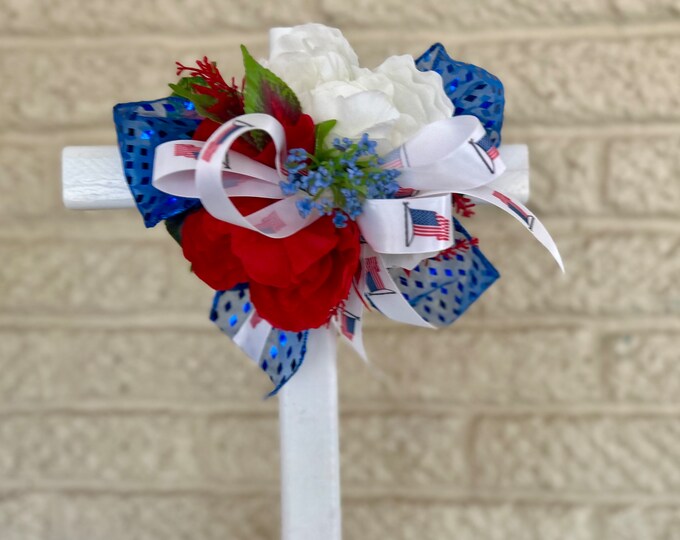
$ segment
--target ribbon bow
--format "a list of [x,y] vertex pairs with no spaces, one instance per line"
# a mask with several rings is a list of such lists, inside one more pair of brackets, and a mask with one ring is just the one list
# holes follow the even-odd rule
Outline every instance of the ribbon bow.
[[[365,306],[371,306],[393,320],[432,329],[453,322],[469,304],[447,290],[470,272],[468,279],[490,284],[498,276],[487,267],[475,278],[475,259],[462,266],[460,260],[440,257],[421,270],[417,263],[446,252],[458,240],[469,239],[461,226],[451,219],[451,193],[461,193],[495,204],[519,220],[550,252],[562,267],[557,248],[544,226],[522,204],[488,186],[506,170],[500,155],[477,118],[463,115],[454,117],[427,125],[402,146],[386,156],[384,167],[400,170],[398,199],[366,200],[358,223],[364,242],[361,253],[361,273],[334,322],[341,333],[365,359],[361,335],[361,322]],[[283,165],[287,150],[283,127],[274,117],[263,114],[246,114],[226,122],[205,142],[168,141],[156,147],[152,185],[159,190],[178,197],[199,199],[206,210],[218,219],[275,238],[288,237],[311,223],[320,216],[313,213],[303,219],[295,206],[301,195],[284,196],[278,184],[287,177]],[[240,289],[218,295],[213,313],[215,320],[249,355],[266,369],[271,364],[276,371],[281,366],[279,345],[297,341],[302,349],[306,336],[289,336],[268,326],[245,299],[241,306],[241,314],[249,316],[238,326],[239,317],[234,318],[234,295],[244,300],[247,290]],[[238,138],[253,130],[266,131],[276,146],[276,168],[271,168],[229,149]],[[244,196],[276,199],[270,206],[244,217],[231,200]],[[269,345],[272,334],[277,334],[279,342]],[[262,360],[263,351],[269,359]]]
[[[496,77],[480,68],[452,60],[440,44],[435,44],[416,61],[420,70],[434,70],[442,76],[444,88],[455,107],[455,117],[428,125],[401,147],[385,156],[385,167],[399,169],[400,188],[394,200],[366,200],[358,222],[363,238],[361,249],[361,271],[341,309],[333,319],[333,324],[365,359],[362,337],[363,310],[372,308],[397,321],[432,328],[452,324],[500,275],[474,244],[462,225],[451,214],[451,193],[463,194],[494,204],[520,221],[550,252],[562,268],[559,252],[544,226],[524,205],[489,186],[505,169],[498,150],[504,101],[502,84]],[[202,205],[215,217],[277,239],[289,236],[318,218],[312,213],[306,218],[300,217],[295,204],[299,195],[284,197],[278,183],[286,176],[282,166],[286,150],[283,128],[274,118],[261,114],[244,115],[225,124],[205,143],[188,139],[202,119],[188,102],[176,97],[160,100],[116,105],[114,114],[125,175],[147,227]],[[275,394],[296,372],[304,361],[309,342],[332,330],[325,328],[296,332],[276,329],[258,315],[250,300],[248,285],[215,293],[210,318],[268,374],[275,387],[271,394]],[[269,133],[277,148],[276,168],[270,168],[228,149],[243,133],[258,129]],[[244,217],[230,200],[241,195],[275,199],[271,206]]]

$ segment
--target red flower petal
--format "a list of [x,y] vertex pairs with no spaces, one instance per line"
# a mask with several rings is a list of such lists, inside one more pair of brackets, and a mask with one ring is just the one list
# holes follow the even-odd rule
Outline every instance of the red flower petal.
[[[328,322],[333,312],[347,296],[354,276],[359,266],[360,248],[358,226],[352,221],[343,229],[335,228],[330,217],[323,217],[292,236],[282,239],[272,239],[253,231],[221,222],[202,209],[187,216],[182,229],[182,241],[184,253],[198,277],[217,290],[229,289],[239,283],[249,282],[251,299],[259,315],[281,330],[298,331],[320,327]],[[288,149],[301,148],[313,153],[315,140],[314,123],[309,115],[301,115],[295,125],[284,125]],[[231,148],[273,168],[276,148],[271,140],[260,152],[241,137]],[[254,198],[238,198],[233,201],[242,214],[247,215],[271,204],[273,200]],[[198,127],[194,136],[196,140],[206,140],[220,125],[206,118]]]
[[[252,301],[260,315],[275,327],[283,330],[296,331],[319,327],[327,323],[333,311],[348,295],[354,275],[358,267],[360,253],[359,234],[357,225],[351,221],[344,229],[335,229],[331,222],[337,242],[336,248],[323,255],[308,267],[306,271],[296,276],[296,283],[287,287],[274,287],[251,280],[250,284]],[[323,217],[319,221],[332,220],[328,217]]]
[[248,278],[239,259],[233,255],[231,247],[231,237],[230,232],[236,227],[213,218],[203,208],[190,214],[185,218],[182,228],[182,247],[185,258],[191,262],[193,272],[202,280],[215,290],[228,290],[240,283],[246,282]]

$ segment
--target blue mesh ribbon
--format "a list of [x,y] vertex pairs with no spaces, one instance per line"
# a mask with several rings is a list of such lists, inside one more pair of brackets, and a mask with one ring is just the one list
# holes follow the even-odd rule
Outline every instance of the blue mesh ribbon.
[[117,104],[113,109],[113,113],[125,177],[146,226],[153,227],[159,222],[200,205],[198,200],[173,196],[158,190],[151,184],[153,169],[154,153],[156,146],[167,141],[186,139],[191,139],[194,131],[202,119],[195,111],[191,102],[178,98],[171,97],[152,101]]
[[[471,246],[469,250],[425,260],[409,272],[399,267],[388,270],[403,296],[424,320],[437,327],[448,326],[460,317],[500,276],[498,272],[477,246]],[[454,243],[460,240],[472,241],[470,236],[458,220],[454,219]]]
[[[285,331],[272,328],[267,337],[259,358],[254,359],[262,370],[266,373],[274,385],[274,389],[268,396],[274,396],[283,386],[298,370],[304,361],[307,349],[308,331],[298,332]],[[233,339],[244,324],[250,324],[252,313],[254,308],[250,300],[248,284],[242,284],[230,290],[218,291],[215,295],[210,315],[211,320],[216,324],[221,331]]]
[[472,115],[478,118],[489,134],[492,144],[497,147],[500,145],[504,106],[505,102],[503,84],[499,79],[487,71],[477,66],[454,60],[448,55],[443,45],[439,43],[435,43],[415,61],[417,68],[422,71],[435,71],[442,76],[445,91],[455,108],[454,115]]

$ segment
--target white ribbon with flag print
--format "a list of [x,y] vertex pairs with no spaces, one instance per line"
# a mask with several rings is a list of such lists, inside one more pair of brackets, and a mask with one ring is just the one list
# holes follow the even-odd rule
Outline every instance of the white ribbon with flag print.
[[[423,327],[436,327],[413,307],[405,294],[401,294],[389,269],[400,268],[407,272],[423,260],[444,252],[454,244],[451,193],[461,194],[483,200],[500,208],[520,221],[551,254],[563,270],[563,265],[558,249],[543,224],[522,204],[488,186],[506,170],[497,150],[490,142],[485,130],[476,117],[464,115],[453,117],[427,125],[403,145],[386,156],[384,168],[399,169],[399,198],[366,200],[357,220],[363,240],[360,277],[355,281],[348,297],[333,320],[337,327],[364,359],[365,353],[361,339],[361,320],[365,307],[371,306],[393,320]],[[287,237],[307,226],[321,216],[314,211],[305,219],[299,214],[296,204],[305,194],[283,195],[278,183],[287,178],[284,165],[287,149],[283,127],[274,117],[260,113],[242,115],[220,126],[207,141],[170,141],[156,147],[153,176],[153,184],[157,189],[176,196],[200,199],[205,209],[217,219],[275,238]],[[252,130],[262,130],[272,138],[276,148],[276,168],[271,168],[229,149],[238,138]],[[252,214],[243,216],[230,199],[238,197],[256,197],[274,199],[272,204]],[[248,344],[239,343],[250,356],[259,356],[268,333],[249,331]],[[312,332],[328,332],[327,327]]]

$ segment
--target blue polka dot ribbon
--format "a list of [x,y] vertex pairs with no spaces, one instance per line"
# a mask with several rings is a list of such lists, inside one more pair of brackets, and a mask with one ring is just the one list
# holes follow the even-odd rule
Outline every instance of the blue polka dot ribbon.
[[416,67],[422,71],[436,71],[442,78],[445,92],[455,107],[454,115],[472,115],[479,119],[489,135],[490,143],[496,147],[500,146],[505,101],[503,84],[497,77],[480,67],[452,59],[442,44],[436,42],[416,60]]
[[230,290],[216,292],[210,315],[211,320],[227,335],[239,345],[249,357],[253,359],[269,377],[275,387],[269,395],[275,395],[282,386],[295,374],[302,364],[306,354],[309,331],[292,332],[275,329],[266,321],[258,316],[251,302],[247,284],[242,284]]
[[202,118],[197,115],[191,102],[178,98],[169,97],[154,101],[117,104],[113,111],[124,174],[138,209],[147,227],[153,227],[159,222],[199,206],[199,201],[167,194],[155,188],[152,183],[155,150],[158,145],[168,141],[191,139],[194,132]]

